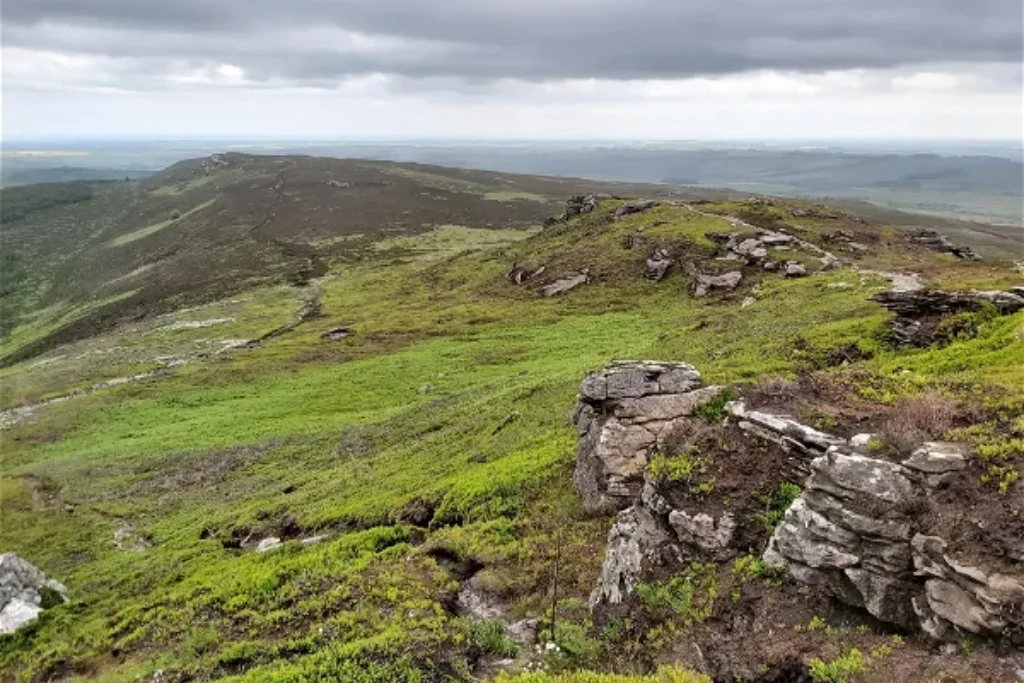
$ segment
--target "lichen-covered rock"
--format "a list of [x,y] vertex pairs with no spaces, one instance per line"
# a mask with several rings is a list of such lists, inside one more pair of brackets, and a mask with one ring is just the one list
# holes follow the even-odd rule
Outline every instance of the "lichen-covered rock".
[[581,383],[574,418],[580,435],[574,480],[587,510],[622,509],[639,497],[644,481],[643,474],[651,456],[661,445],[679,420],[693,415],[698,408],[718,393],[718,387],[701,387],[700,375],[692,366],[681,363],[661,363],[645,361],[615,363],[607,369],[589,374]]
[[935,638],[943,639],[955,636],[957,630],[988,636],[998,636],[1008,627],[1024,628],[1024,576],[986,572],[976,567],[960,564],[946,554],[947,543],[942,538],[917,534],[911,541],[914,566],[918,575],[926,578],[924,592],[914,597],[914,607],[924,630]]
[[55,596],[66,602],[66,588],[59,583],[46,577],[44,573],[14,552],[0,553],[0,635],[11,634],[36,619],[45,607],[44,595],[49,591],[50,595]]
[[641,506],[636,506],[622,512],[609,533],[607,551],[598,583],[591,595],[590,601],[592,606],[603,604],[613,605],[621,603],[633,590],[642,577],[657,567],[680,559],[672,537],[648,510]]
[[763,559],[772,566],[786,569],[793,580],[824,588],[842,601],[865,610],[878,619],[909,629],[919,628],[936,639],[953,638],[958,631],[995,637],[1008,627],[1024,628],[1024,577],[987,572],[956,562],[945,552],[947,544],[941,537],[923,535],[915,530],[920,521],[910,515],[917,501],[926,499],[930,490],[967,466],[960,446],[947,443],[925,443],[900,465],[849,450],[839,439],[794,426],[790,418],[759,414],[738,404],[730,406],[730,411],[756,429],[750,430],[783,446],[792,446],[790,440],[803,435],[802,446],[826,447],[826,452],[812,459],[803,494],[795,500],[776,529]]
[[571,197],[566,202],[564,210],[561,216],[562,220],[568,220],[577,216],[592,212],[597,207],[597,197],[591,193],[587,195],[576,195]]
[[670,253],[665,248],[657,248],[646,261],[646,268],[645,275],[647,279],[656,282],[660,282],[667,274],[675,262]]

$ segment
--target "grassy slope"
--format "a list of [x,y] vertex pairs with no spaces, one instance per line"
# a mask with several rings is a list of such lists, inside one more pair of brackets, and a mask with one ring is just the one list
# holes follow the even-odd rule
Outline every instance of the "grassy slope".
[[[201,677],[237,676],[244,680],[414,680],[414,675],[467,677],[465,661],[487,647],[472,624],[451,614],[454,581],[425,550],[441,547],[484,564],[496,589],[509,598],[516,616],[538,616],[546,601],[553,531],[563,532],[565,614],[579,622],[561,637],[573,664],[619,666],[614,650],[586,645],[585,612],[573,606],[588,593],[600,563],[607,521],[583,518],[569,480],[576,436],[566,420],[581,375],[617,357],[684,359],[700,368],[709,382],[738,382],[817,366],[830,349],[857,344],[875,356],[857,366],[871,377],[869,398],[888,402],[938,382],[954,387],[1004,385],[1017,402],[1024,375],[1023,314],[989,322],[977,338],[937,350],[887,351],[876,340],[887,316],[866,298],[885,283],[846,270],[797,281],[763,275],[757,303],[739,308],[751,282],[726,300],[693,300],[678,272],[656,286],[640,278],[646,249],[624,249],[622,237],[644,226],[647,238],[678,244],[694,257],[709,254],[705,231],[727,229],[723,221],[668,207],[610,224],[611,202],[596,215],[489,249],[459,252],[455,237],[474,242],[472,231],[443,231],[444,239],[396,243],[356,263],[338,260],[322,283],[322,316],[256,349],[197,361],[163,378],[122,386],[45,408],[3,438],[0,547],[18,551],[69,586],[73,602],[49,612],[23,634],[0,641],[0,661],[10,676],[42,680],[61,673],[128,681],[159,669]],[[91,342],[128,366],[151,344],[173,351],[205,340],[247,336],[290,317],[295,293],[256,290],[243,302],[178,314],[180,321],[235,317],[230,329],[126,330]],[[877,247],[864,266],[915,267],[943,283],[1003,283],[1012,276],[984,264],[948,263],[929,254],[906,252],[897,237]],[[87,384],[103,374],[88,355],[54,354],[60,372],[30,362],[11,368],[11,405],[56,390],[62,376]],[[545,299],[503,280],[510,263],[545,264],[551,277],[588,266],[595,281],[561,298]],[[225,546],[250,531],[276,533],[290,516],[305,534],[328,533],[331,539],[311,548],[290,541],[283,551],[260,556]],[[153,548],[142,554],[121,553],[111,541],[122,521],[153,539]],[[356,334],[339,342],[321,341],[320,333],[338,323],[351,326]],[[429,511],[429,531],[404,522],[419,507]],[[798,227],[814,238],[827,227],[804,220]],[[743,206],[722,204],[706,208],[731,213]]]

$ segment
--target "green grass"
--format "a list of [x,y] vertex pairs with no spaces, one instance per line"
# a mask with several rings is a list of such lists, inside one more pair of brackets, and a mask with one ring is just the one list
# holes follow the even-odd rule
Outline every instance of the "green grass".
[[142,239],[158,232],[170,226],[187,217],[197,213],[213,204],[215,200],[211,199],[204,202],[182,213],[176,218],[172,218],[149,225],[129,233],[118,236],[109,242],[109,246],[114,247],[122,246]]
[[[881,403],[940,380],[975,386],[1024,386],[1023,314],[980,321],[974,336],[940,348],[895,352],[878,341],[889,315],[868,298],[886,285],[839,271],[794,281],[761,273],[758,303],[741,309],[742,290],[727,298],[692,299],[678,270],[658,285],[642,279],[646,249],[623,247],[623,235],[638,233],[676,242],[695,258],[710,253],[704,232],[725,229],[723,221],[667,206],[612,223],[613,203],[603,202],[596,215],[529,235],[446,226],[415,240],[401,238],[359,260],[336,263],[322,282],[322,315],[259,348],[200,359],[164,377],[118,387],[48,407],[0,439],[0,547],[18,551],[69,587],[73,603],[49,610],[36,626],[0,642],[0,668],[12,678],[45,679],[67,666],[82,676],[126,682],[162,669],[187,676],[245,681],[324,680],[468,680],[473,652],[512,652],[499,631],[450,614],[456,583],[427,551],[439,549],[484,563],[481,579],[510,595],[516,617],[537,616],[549,605],[546,580],[556,530],[565,550],[565,597],[585,600],[599,566],[608,520],[585,518],[570,481],[577,435],[567,419],[583,374],[621,357],[684,360],[698,366],[708,383],[728,384],[823,367],[832,350],[858,344],[871,357],[855,365],[870,378],[861,389]],[[0,379],[18,387],[4,402],[33,400],[155,358],[217,347],[217,340],[256,337],[290,319],[299,306],[297,289],[270,286],[95,338],[2,371]],[[717,600],[713,573],[695,568],[691,574],[644,588],[648,614],[686,627],[704,619]],[[503,277],[512,262],[546,266],[552,278],[569,269],[590,267],[594,281],[560,298],[541,298],[532,284],[518,288]],[[230,547],[232,537],[279,534],[286,519],[329,540],[308,548],[291,539],[279,550],[262,556]],[[596,644],[584,609],[568,608],[562,644],[588,667]],[[667,670],[648,678],[616,678],[597,673],[530,674],[521,681],[699,681],[683,671]],[[111,541],[121,519],[154,541],[145,554],[122,554]],[[794,491],[765,494],[766,525],[775,522]],[[62,313],[55,310],[14,337],[30,340]],[[219,318],[233,321],[198,329],[167,329],[173,323]],[[354,329],[350,337],[328,343],[320,333],[342,323]],[[761,568],[749,563],[718,575],[755,576]],[[994,450],[1001,423],[976,437]],[[423,529],[409,526],[409,511],[426,510]],[[1013,456],[992,450],[992,462],[1004,468]],[[705,415],[719,420],[720,404]]]

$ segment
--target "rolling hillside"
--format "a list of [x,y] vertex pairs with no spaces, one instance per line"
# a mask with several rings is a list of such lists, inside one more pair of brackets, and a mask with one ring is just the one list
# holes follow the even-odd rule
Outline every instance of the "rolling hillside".
[[[778,410],[843,439],[870,432],[870,454],[896,462],[924,440],[964,443],[966,463],[949,489],[951,555],[1019,576],[1024,496],[1024,311],[1012,312],[1023,278],[1008,261],[971,258],[915,221],[794,200],[752,199],[715,191],[666,195],[662,187],[534,177],[380,162],[225,154],[181,163],[143,180],[4,189],[4,335],[0,340],[0,551],[14,551],[67,587],[29,626],[0,638],[0,678],[27,681],[517,681],[524,683],[771,681],[1009,681],[1024,664],[1022,632],[1010,606],[1005,631],[996,638],[964,631],[944,645],[769,569],[761,553],[801,488],[782,480],[779,452],[742,440],[725,404],[740,397],[762,410]],[[681,569],[643,575],[619,610],[590,609],[615,515],[585,508],[573,472],[581,433],[570,421],[583,378],[619,359],[689,362],[716,391],[694,421],[701,436],[653,459],[648,474],[682,483],[689,504],[734,513],[742,530],[734,556],[689,558]],[[968,304],[899,321],[886,300],[935,290]]]

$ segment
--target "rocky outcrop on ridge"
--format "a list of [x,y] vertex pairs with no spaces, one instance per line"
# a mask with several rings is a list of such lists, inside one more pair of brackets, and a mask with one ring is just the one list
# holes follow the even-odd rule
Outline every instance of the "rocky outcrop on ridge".
[[604,370],[591,373],[581,383],[573,418],[580,436],[574,481],[583,498],[584,507],[591,512],[628,507],[639,495],[644,483],[643,473],[649,461],[682,418],[691,417],[698,408],[718,393],[719,387],[702,387],[700,373],[688,364],[645,361],[626,361],[613,364]]
[[896,314],[889,324],[889,341],[898,346],[927,346],[938,341],[943,341],[959,332],[955,325],[946,329],[942,327],[943,317],[951,314],[977,312],[987,305],[992,305],[999,315],[1011,314],[1024,309],[1024,295],[1011,291],[950,291],[921,289],[913,291],[889,291],[876,294],[872,299]]
[[[741,400],[727,405],[727,423],[739,429],[751,443],[771,444],[785,452],[783,476],[803,489],[776,528],[764,553],[764,562],[799,583],[820,590],[887,623],[943,640],[959,639],[965,633],[983,637],[1024,638],[1024,575],[991,569],[1000,566],[995,556],[954,557],[950,542],[928,522],[933,517],[955,516],[963,511],[940,509],[951,500],[935,494],[966,473],[967,453],[959,444],[926,442],[899,463],[874,457],[842,438],[813,429],[789,417],[750,409]],[[734,538],[741,519],[722,507],[702,509],[699,500],[691,497],[684,510],[671,487],[691,484],[656,481],[647,467],[670,433],[696,428],[690,416],[719,393],[719,387],[702,387],[699,372],[686,364],[645,361],[615,364],[584,379],[574,416],[580,435],[575,481],[587,511],[621,510],[611,530],[601,576],[590,599],[593,607],[623,603],[639,582],[689,561],[725,561],[741,552]]]
[[53,601],[62,602],[67,600],[65,587],[52,579],[48,579],[44,573],[14,552],[0,553],[0,635],[11,634],[35,620]]
[[969,247],[959,246],[954,244],[946,237],[933,230],[924,229],[908,237],[907,241],[911,243],[920,245],[937,252],[942,253],[948,253],[962,259],[972,259],[977,258],[973,252]]

